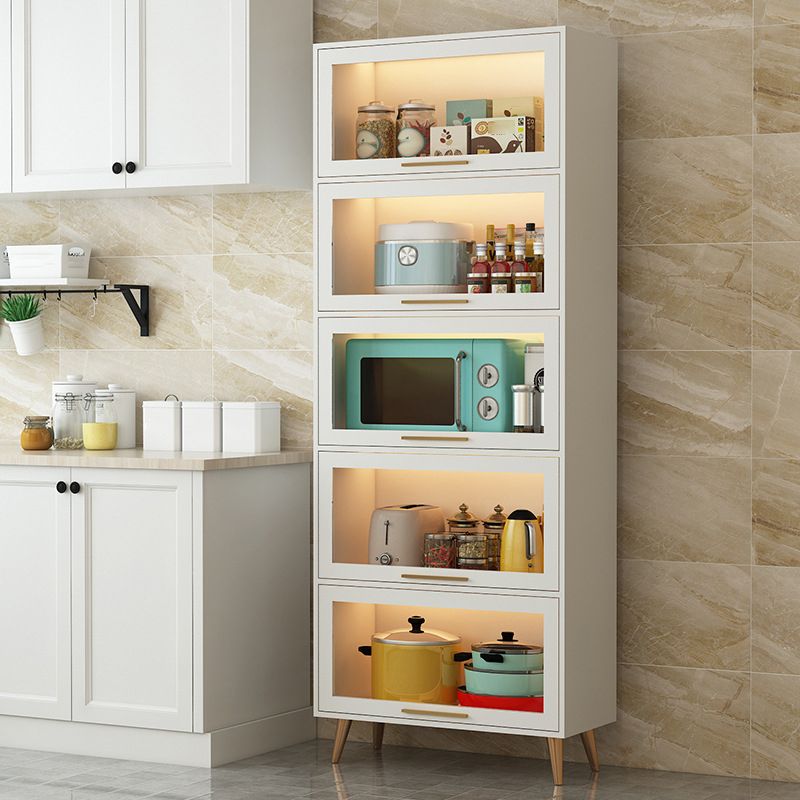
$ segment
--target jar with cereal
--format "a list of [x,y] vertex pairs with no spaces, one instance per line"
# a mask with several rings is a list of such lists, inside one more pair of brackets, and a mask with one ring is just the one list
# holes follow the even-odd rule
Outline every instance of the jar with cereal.
[[366,105],[359,106],[356,124],[356,137],[355,144],[357,159],[382,158],[395,158],[395,113],[393,108],[385,105],[377,99]]

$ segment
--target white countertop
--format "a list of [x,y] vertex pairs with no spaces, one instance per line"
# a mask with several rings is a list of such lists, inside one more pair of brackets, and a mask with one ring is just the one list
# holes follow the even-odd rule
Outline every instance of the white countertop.
[[305,463],[312,463],[312,450],[286,450],[279,452],[251,455],[227,453],[146,451],[141,449],[129,449],[105,451],[69,450],[24,451],[15,443],[0,443],[0,465],[17,466],[101,467],[123,469],[147,469],[205,471]]

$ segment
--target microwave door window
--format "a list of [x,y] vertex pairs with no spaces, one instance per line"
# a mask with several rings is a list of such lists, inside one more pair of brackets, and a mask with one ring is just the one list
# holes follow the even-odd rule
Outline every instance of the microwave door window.
[[361,423],[367,425],[407,426],[411,428],[430,426],[451,427],[455,425],[454,402],[455,380],[455,361],[450,358],[414,358],[362,358],[361,363]]

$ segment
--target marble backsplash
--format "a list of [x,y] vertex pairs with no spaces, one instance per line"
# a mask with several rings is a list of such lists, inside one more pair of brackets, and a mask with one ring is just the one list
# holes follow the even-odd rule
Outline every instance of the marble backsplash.
[[[800,3],[793,0],[355,0],[315,0],[316,39],[326,41],[559,24],[573,25],[620,37],[619,498],[619,722],[598,732],[601,761],[629,766],[800,781],[800,340]],[[26,412],[47,410],[50,380],[67,371],[134,385],[144,399],[164,396],[279,399],[283,404],[285,445],[308,445],[311,440],[312,352],[311,193],[288,193],[0,202],[0,240],[24,242],[85,238],[95,245],[92,275],[153,285],[153,336],[142,340],[120,297],[49,300],[45,316],[48,349],[36,358],[17,358],[6,333],[0,336],[0,437],[14,437]],[[545,757],[541,740],[390,725],[386,742]],[[568,742],[567,757],[583,760],[580,743]],[[366,726],[354,725],[351,737],[368,738]],[[320,736],[331,736],[332,722],[319,721]]]

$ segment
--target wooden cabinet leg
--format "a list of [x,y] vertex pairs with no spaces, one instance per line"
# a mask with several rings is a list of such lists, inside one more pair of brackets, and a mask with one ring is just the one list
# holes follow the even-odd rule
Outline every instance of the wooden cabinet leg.
[[338,764],[345,746],[348,735],[352,724],[352,720],[339,720],[335,737],[331,762],[333,764]]
[[597,773],[600,769],[600,764],[597,750],[595,734],[594,730],[590,730],[581,734],[581,737],[583,745],[588,761],[593,772]]
[[563,762],[564,740],[556,738],[549,738],[547,739],[554,785],[558,786],[563,785]]
[[382,748],[384,735],[385,723],[374,722],[373,724],[372,733],[373,749],[379,752]]

